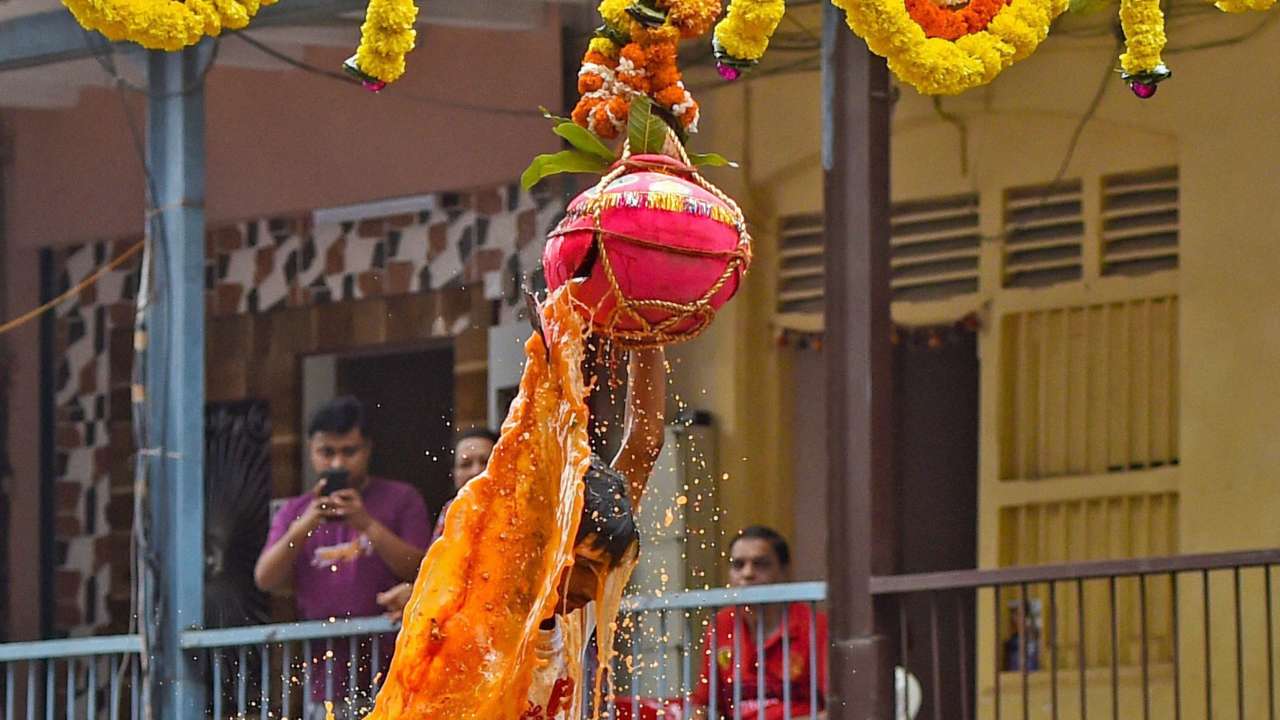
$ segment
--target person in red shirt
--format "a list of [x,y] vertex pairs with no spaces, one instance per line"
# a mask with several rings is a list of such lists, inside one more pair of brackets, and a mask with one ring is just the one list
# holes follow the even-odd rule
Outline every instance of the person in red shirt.
[[[704,640],[704,656],[700,678],[691,697],[695,720],[739,717],[743,720],[781,720],[786,717],[825,720],[827,623],[826,613],[812,612],[808,603],[794,603],[789,606],[775,605],[726,608],[718,612]],[[786,540],[772,528],[752,525],[739,533],[730,546],[730,585],[740,587],[781,583],[789,579],[790,552]],[[760,702],[758,643],[757,627],[762,623],[764,638],[764,702]],[[715,715],[711,716],[712,662],[715,666]],[[742,653],[736,661],[740,687],[735,691],[735,651]],[[810,658],[816,658],[816,697],[811,695],[815,671]],[[789,684],[790,712],[783,708]],[[735,695],[740,701],[735,715]],[[816,640],[811,653],[811,637]],[[784,664],[784,653],[790,657]]]

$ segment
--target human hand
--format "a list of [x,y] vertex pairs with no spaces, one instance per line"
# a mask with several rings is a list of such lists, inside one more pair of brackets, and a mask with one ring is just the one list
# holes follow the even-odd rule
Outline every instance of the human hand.
[[322,494],[323,480],[314,486],[312,491],[313,497],[303,512],[294,523],[303,533],[309,534],[313,531],[328,518],[332,508],[328,497]]
[[385,616],[390,620],[394,622],[402,620],[404,610],[412,594],[412,585],[408,583],[403,583],[376,595],[376,602],[386,609]]
[[362,532],[367,530],[373,524],[373,519],[363,504],[363,500],[359,492],[351,487],[336,492],[328,496],[329,502],[333,508],[328,512],[329,517],[343,520],[355,529]]

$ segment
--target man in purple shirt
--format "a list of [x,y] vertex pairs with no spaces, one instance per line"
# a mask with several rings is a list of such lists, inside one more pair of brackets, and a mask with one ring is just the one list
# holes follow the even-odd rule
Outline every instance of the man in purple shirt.
[[[264,591],[282,593],[292,590],[300,620],[378,616],[377,595],[403,581],[414,580],[430,536],[427,510],[418,490],[404,483],[367,475],[372,447],[361,402],[350,396],[336,399],[316,412],[308,427],[309,456],[313,467],[321,479],[311,492],[289,500],[274,518],[266,545],[255,567],[255,582]],[[333,697],[345,697],[347,688],[348,642],[335,642],[331,659],[322,642],[312,659],[312,699],[324,699],[329,659],[333,662]],[[394,636],[380,642],[380,666],[385,669],[393,648]],[[359,685],[369,691],[368,663],[360,659]]]

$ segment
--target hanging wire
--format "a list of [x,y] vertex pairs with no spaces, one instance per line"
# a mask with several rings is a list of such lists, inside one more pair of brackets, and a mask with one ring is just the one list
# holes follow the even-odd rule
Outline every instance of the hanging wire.
[[[298,70],[349,86],[358,88],[362,85],[359,80],[340,72],[317,66],[292,56],[254,37],[244,30],[228,34],[255,48],[261,52]],[[542,118],[542,113],[536,109],[504,108],[455,101],[437,97],[420,95],[398,89],[385,92],[385,97],[432,106],[479,113],[519,117]]]
[[143,242],[139,241],[109,263],[97,269],[74,286],[47,302],[15,318],[0,325],[0,336],[10,332],[32,321],[93,285],[105,274],[117,268],[142,250]]

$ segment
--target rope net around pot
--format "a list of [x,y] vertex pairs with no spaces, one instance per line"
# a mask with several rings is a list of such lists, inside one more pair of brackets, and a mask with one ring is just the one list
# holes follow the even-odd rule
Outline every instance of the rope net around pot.
[[[632,155],[628,142],[617,165],[592,188],[575,198],[561,223],[550,233],[544,263],[552,288],[573,279],[581,283],[576,293],[597,332],[626,348],[661,346],[687,341],[701,334],[709,326],[719,308],[732,297],[751,262],[751,241],[742,211],[734,200],[699,174],[681,145],[671,137],[662,155]],[[637,184],[650,183],[641,192],[609,187],[629,175],[637,175]],[[674,273],[663,292],[655,292],[663,272]],[[677,244],[670,239],[680,233],[681,222],[687,231]],[[613,210],[634,211],[630,216],[618,219]],[[635,213],[653,213],[644,221],[636,223]],[[691,188],[700,188],[708,197],[700,197]],[[688,283],[679,280],[682,273],[690,275]],[[589,232],[589,247],[582,242]]]

